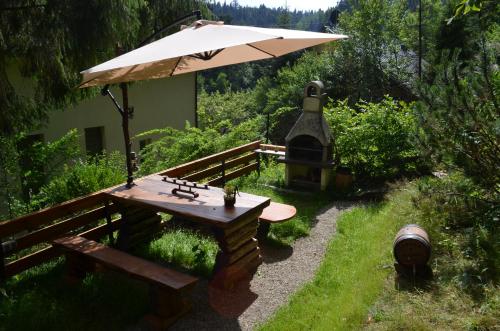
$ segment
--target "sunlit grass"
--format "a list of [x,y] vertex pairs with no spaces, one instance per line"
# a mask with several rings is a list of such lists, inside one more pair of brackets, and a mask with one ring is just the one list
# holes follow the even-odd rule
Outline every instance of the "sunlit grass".
[[338,221],[337,235],[330,242],[324,259],[313,281],[304,286],[301,290],[292,296],[289,303],[280,309],[270,321],[261,327],[261,330],[352,330],[360,328],[366,320],[370,307],[382,291],[386,277],[393,270],[391,252],[393,238],[398,229],[404,222],[403,210],[410,203],[408,193],[402,192],[393,197],[389,203],[364,207],[359,207],[342,215]]
[[216,242],[213,238],[188,230],[181,228],[176,228],[165,232],[162,236],[145,245],[139,249],[139,254],[147,259],[154,260],[165,263],[169,263],[187,270],[189,270],[195,274],[207,277],[211,274],[215,263],[215,257],[218,250],[218,246]]

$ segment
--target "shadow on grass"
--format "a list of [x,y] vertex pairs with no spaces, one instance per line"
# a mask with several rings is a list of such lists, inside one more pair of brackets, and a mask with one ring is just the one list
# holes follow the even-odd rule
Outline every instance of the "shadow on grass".
[[79,284],[71,286],[64,281],[64,266],[63,259],[59,259],[55,262],[51,262],[36,268],[7,281],[5,285],[7,296],[0,299],[0,330],[124,330],[131,326],[136,324],[149,309],[148,294],[148,289],[146,285],[140,282],[132,280],[122,275],[113,273],[95,274],[89,275]]

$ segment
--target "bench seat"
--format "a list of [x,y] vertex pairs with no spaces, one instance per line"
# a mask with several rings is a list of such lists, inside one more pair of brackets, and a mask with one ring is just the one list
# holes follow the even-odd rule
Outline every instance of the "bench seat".
[[53,240],[53,246],[63,250],[66,254],[68,269],[68,275],[71,280],[80,279],[88,272],[95,271],[99,267],[125,273],[131,277],[146,282],[150,285],[150,290],[153,312],[145,317],[145,321],[151,329],[163,330],[189,310],[190,306],[185,296],[194,286],[198,279],[167,268],[143,259],[79,236],[69,236]]
[[258,235],[259,239],[263,239],[267,237],[268,231],[269,233],[270,224],[278,223],[288,221],[296,215],[296,209],[294,206],[275,202],[271,202],[269,206],[265,208],[262,213],[259,217],[259,226]]

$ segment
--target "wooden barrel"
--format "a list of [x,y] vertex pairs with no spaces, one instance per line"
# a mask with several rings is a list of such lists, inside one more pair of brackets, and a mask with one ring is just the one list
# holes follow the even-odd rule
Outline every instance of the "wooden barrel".
[[394,257],[398,263],[404,266],[423,266],[428,262],[431,252],[431,246],[429,237],[425,230],[416,224],[409,224],[401,228],[397,234],[394,241],[393,248]]

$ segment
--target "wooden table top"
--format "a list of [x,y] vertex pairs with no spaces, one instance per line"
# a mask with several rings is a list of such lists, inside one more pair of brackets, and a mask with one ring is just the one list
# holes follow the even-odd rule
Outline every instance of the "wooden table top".
[[208,190],[204,189],[193,189],[200,195],[196,198],[185,195],[175,195],[171,193],[173,189],[179,186],[162,181],[162,176],[155,174],[138,179],[134,181],[135,185],[130,188],[126,188],[125,185],[113,188],[105,192],[112,200],[131,204],[148,208],[191,219],[197,221],[208,223],[223,228],[234,222],[251,214],[255,214],[260,215],[263,209],[270,204],[270,198],[239,192],[240,196],[236,196],[236,203],[234,208],[225,208],[223,198],[224,194],[223,189],[209,186]]

